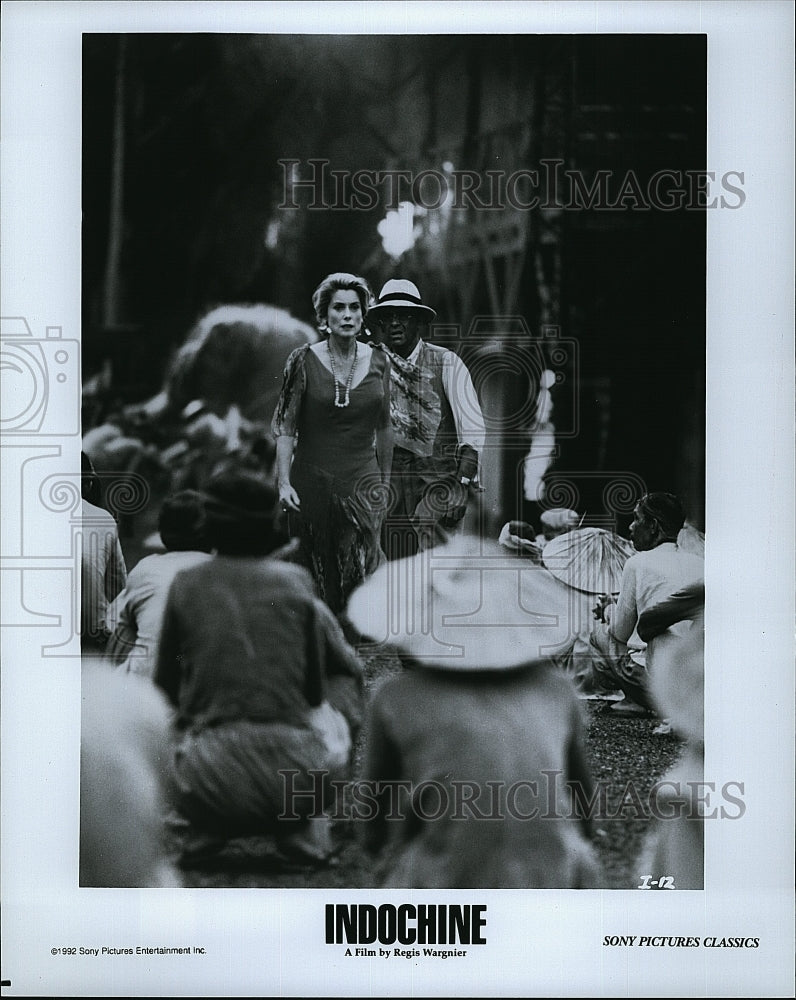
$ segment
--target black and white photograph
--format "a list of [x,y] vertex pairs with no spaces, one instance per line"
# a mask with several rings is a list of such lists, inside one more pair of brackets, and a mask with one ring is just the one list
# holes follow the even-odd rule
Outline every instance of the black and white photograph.
[[487,996],[788,996],[793,982],[793,153],[783,142],[793,123],[793,8],[783,3],[231,4],[39,4],[3,4],[2,437],[3,491],[3,995],[435,995],[444,990]]

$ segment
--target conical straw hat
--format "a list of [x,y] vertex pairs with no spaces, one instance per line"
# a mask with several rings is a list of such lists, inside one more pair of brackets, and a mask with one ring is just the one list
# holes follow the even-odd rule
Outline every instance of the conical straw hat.
[[570,531],[547,542],[542,552],[542,561],[551,574],[568,586],[582,592],[593,594],[615,594],[619,592],[623,568],[628,558],[636,552],[631,542],[602,528],[591,527]]
[[573,640],[572,623],[576,616],[577,597],[544,568],[508,553],[495,543],[461,536],[443,546],[424,551],[413,557],[384,564],[351,595],[347,610],[348,618],[361,633],[375,640],[395,646],[421,664],[429,667],[468,671],[509,669],[545,660],[567,646]]

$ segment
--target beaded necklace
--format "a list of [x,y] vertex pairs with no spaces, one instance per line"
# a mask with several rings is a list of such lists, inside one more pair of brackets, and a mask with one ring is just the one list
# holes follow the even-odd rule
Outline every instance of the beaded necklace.
[[[357,361],[358,345],[355,340],[354,357],[345,385],[340,382],[337,376],[333,353],[329,344],[328,347],[332,374],[334,379],[335,387],[335,398],[334,403],[335,407],[341,408],[348,407],[350,402],[350,392]],[[340,390],[342,387],[345,391],[345,395],[344,399],[340,399]]]

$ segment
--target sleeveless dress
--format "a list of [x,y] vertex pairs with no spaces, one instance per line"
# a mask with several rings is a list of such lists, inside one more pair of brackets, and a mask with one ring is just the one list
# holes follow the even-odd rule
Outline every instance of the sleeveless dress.
[[275,436],[288,435],[296,439],[290,480],[301,501],[300,514],[290,514],[290,532],[300,538],[300,559],[312,572],[320,596],[335,613],[341,613],[352,590],[374,571],[385,558],[379,541],[388,495],[376,457],[376,430],[389,426],[390,373],[388,360],[382,352],[371,350],[370,368],[361,382],[351,389],[349,407],[335,407],[335,379],[307,344],[295,350],[286,361],[282,389],[271,426]]

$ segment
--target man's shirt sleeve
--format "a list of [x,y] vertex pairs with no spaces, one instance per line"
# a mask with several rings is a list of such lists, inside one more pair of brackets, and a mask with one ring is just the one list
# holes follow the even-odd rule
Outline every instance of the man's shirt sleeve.
[[481,456],[485,442],[485,426],[482,412],[469,370],[457,353],[450,351],[446,357],[442,372],[442,381],[454,418],[459,445],[470,445]]
[[612,610],[609,631],[617,640],[627,643],[634,631],[638,620],[638,613],[636,595],[636,577],[634,561],[632,556],[624,566],[618,599]]

